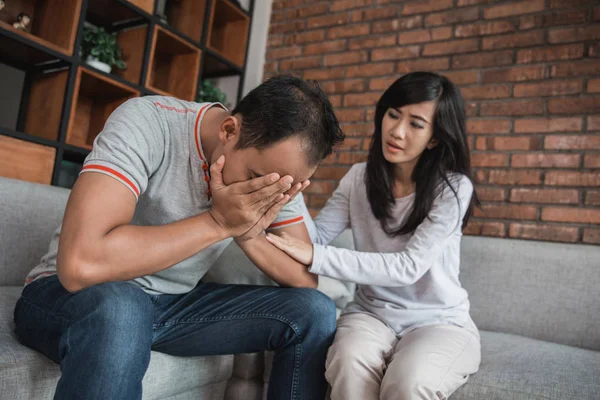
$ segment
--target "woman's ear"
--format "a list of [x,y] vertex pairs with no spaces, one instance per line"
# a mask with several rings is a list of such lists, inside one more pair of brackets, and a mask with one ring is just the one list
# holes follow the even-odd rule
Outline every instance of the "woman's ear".
[[219,133],[219,138],[220,142],[224,145],[231,144],[235,145],[239,139],[240,129],[240,123],[236,117],[232,116],[229,116],[223,120],[220,126]]
[[437,146],[439,142],[438,141],[437,139],[433,138],[432,138],[428,144],[427,147],[428,150],[431,150]]

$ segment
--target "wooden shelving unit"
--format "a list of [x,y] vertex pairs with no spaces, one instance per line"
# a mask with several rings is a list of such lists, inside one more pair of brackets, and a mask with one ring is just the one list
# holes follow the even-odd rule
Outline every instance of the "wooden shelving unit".
[[[24,76],[22,89],[11,90],[11,96],[21,95],[18,101],[18,113],[9,118],[17,123],[5,125],[0,119],[0,176],[68,187],[72,186],[84,160],[109,115],[123,102],[133,97],[157,94],[172,96],[191,101],[195,100],[201,80],[222,77],[238,77],[238,100],[243,86],[251,19],[255,0],[249,0],[249,10],[245,11],[229,0],[166,0],[166,22],[156,11],[160,0],[63,0],[60,5],[48,0],[9,0],[0,12],[0,63],[15,69]],[[116,33],[127,67],[124,71],[114,68],[111,74],[97,71],[82,60],[79,50],[85,22]],[[26,32],[11,25],[22,11],[31,16],[31,23]]]
[[172,96],[191,101],[195,99],[197,87],[198,74],[201,58],[201,51],[196,47],[160,26],[155,26],[150,55],[150,68],[147,83],[147,88],[157,93],[165,95]]

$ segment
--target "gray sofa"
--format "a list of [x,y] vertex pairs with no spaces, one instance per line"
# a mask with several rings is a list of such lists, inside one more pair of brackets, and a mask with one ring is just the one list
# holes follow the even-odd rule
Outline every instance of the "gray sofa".
[[[453,395],[451,399],[600,399],[600,247],[473,237],[465,237],[463,241],[461,281],[470,292],[473,318],[481,330],[483,353],[480,371]],[[64,189],[0,178],[0,399],[36,400],[51,399],[60,373],[59,367],[43,356],[19,343],[13,332],[12,314],[26,274],[46,251],[50,236],[61,220],[68,194]],[[144,379],[144,399],[242,399],[259,400],[264,397],[265,383],[269,374],[270,354],[180,358],[153,352],[149,369]],[[272,284],[254,268],[236,245],[230,245],[208,275],[207,280],[233,283]],[[326,279],[319,285],[341,308],[352,298],[353,286]],[[347,232],[338,239],[337,246],[352,247],[351,233]]]

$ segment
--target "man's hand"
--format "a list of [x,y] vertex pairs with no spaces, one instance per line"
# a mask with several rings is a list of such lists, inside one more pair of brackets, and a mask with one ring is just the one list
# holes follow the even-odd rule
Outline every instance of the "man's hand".
[[285,194],[285,198],[281,201],[273,205],[253,227],[241,236],[235,238],[235,240],[238,244],[253,239],[264,232],[273,222],[281,210],[286,204],[294,199],[298,193],[302,192],[305,188],[309,186],[310,182],[308,180],[301,183],[298,183]]
[[279,236],[269,233],[266,236],[268,241],[281,250],[300,263],[309,266],[313,263],[314,248],[312,244],[306,242],[287,234],[282,231],[281,236]]
[[290,197],[286,192],[291,189],[292,177],[288,176],[281,178],[278,174],[274,173],[247,181],[233,184],[226,186],[223,181],[222,172],[226,157],[222,156],[210,167],[211,175],[210,185],[213,199],[213,204],[209,212],[217,224],[230,236],[237,237],[247,232],[258,223],[271,208],[276,207],[269,215],[277,214]]

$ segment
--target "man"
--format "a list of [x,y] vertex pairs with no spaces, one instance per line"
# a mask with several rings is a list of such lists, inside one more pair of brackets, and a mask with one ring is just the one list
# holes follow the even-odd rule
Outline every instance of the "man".
[[[141,399],[142,380],[149,363],[151,350],[181,356],[242,353],[275,350],[273,370],[269,386],[269,399],[322,399],[325,393],[324,360],[335,330],[335,309],[330,299],[316,291],[317,277],[266,241],[264,231],[283,232],[310,241],[303,219],[304,206],[300,197],[291,199],[306,186],[317,165],[343,137],[329,101],[317,85],[292,77],[275,77],[255,88],[231,114],[221,104],[197,104],[166,97],[154,96],[130,100],[118,108],[109,118],[94,145],[68,201],[63,224],[52,239],[49,252],[29,275],[15,312],[16,331],[23,343],[60,363],[62,374],[56,389],[56,399]],[[286,288],[227,285],[202,283],[202,277],[227,245],[232,237],[261,271]]]

